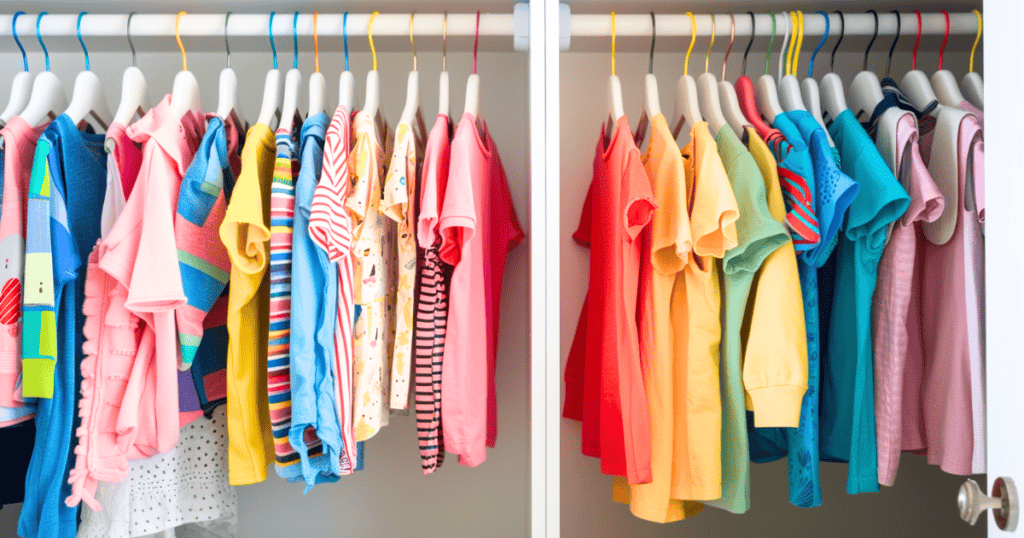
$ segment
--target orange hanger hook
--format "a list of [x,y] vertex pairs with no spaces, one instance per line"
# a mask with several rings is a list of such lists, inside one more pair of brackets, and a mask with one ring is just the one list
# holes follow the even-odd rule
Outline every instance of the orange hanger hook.
[[179,30],[180,22],[182,18],[187,13],[184,11],[180,11],[177,15],[175,21],[175,37],[178,45],[181,52],[182,58],[182,70],[187,72],[187,55],[180,36]]

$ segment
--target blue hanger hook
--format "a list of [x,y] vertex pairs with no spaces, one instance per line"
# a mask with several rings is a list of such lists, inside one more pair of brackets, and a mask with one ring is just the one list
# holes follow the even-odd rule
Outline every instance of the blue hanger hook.
[[296,69],[298,68],[298,50],[297,27],[297,20],[300,12],[295,11],[293,17],[293,48],[294,52],[293,61],[293,68]]
[[830,28],[830,16],[824,11],[819,11],[815,13],[823,16],[825,23],[825,31],[821,40],[815,48],[810,58],[808,69],[808,78],[813,78],[814,64],[816,56],[826,41],[829,36]]
[[348,10],[343,15],[343,39],[345,59],[345,71],[349,71],[349,51],[347,37],[347,24]]
[[83,17],[88,13],[83,11],[78,16],[76,31],[77,31],[77,36],[83,50],[85,59],[85,70],[88,71],[90,70],[90,66],[89,53],[84,42],[81,32],[81,24]]
[[45,67],[46,71],[50,71],[50,61],[47,49],[42,39],[40,31],[40,22],[43,16],[49,13],[44,11],[40,13],[37,17],[36,28],[36,33],[37,39],[44,53],[45,61]]
[[23,60],[24,71],[29,71],[26,52],[22,44],[21,43],[16,30],[16,22],[19,16],[26,14],[24,11],[19,11],[15,13],[12,19],[12,35],[22,54]]
[[272,11],[270,14],[268,26],[268,33],[271,46],[272,50],[273,60],[273,69],[276,70],[278,69],[278,61],[276,47],[274,40],[273,29],[273,22],[276,12]]

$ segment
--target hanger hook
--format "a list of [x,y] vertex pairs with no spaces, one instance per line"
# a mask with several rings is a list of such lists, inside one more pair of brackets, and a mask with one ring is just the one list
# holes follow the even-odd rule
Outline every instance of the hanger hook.
[[899,11],[894,9],[890,13],[896,14],[897,29],[892,43],[889,50],[885,74],[888,79],[890,72],[893,53],[900,38],[901,26],[901,15]]
[[415,48],[414,37],[414,20],[415,14],[414,12],[410,14],[409,33],[410,41],[413,58],[413,70],[416,71],[417,69],[417,56]]
[[649,73],[653,75],[653,62],[654,52],[656,37],[656,29],[655,14],[652,10],[650,13],[652,27],[651,40],[650,50],[649,55]]
[[477,55],[479,38],[480,20],[480,12],[481,11],[477,10],[476,15],[475,34],[474,38],[473,59],[473,74],[477,74]]
[[804,16],[802,11],[798,10],[797,12],[798,20],[798,33],[797,42],[795,49],[791,74],[795,76],[798,74],[799,57],[801,52],[804,34]]
[[615,76],[615,57],[616,35],[616,16],[614,11],[610,12],[611,26],[611,76]]
[[788,46],[790,38],[790,17],[783,17],[782,21],[786,24],[786,28],[784,31],[784,37],[782,45],[780,48],[780,53],[778,63],[778,79],[781,79],[783,75],[782,69],[783,65],[783,57],[786,56],[787,64],[786,63],[787,73],[790,66],[791,57],[787,54],[787,50],[791,52],[792,48]]
[[224,23],[224,38],[227,60],[227,67],[230,68],[231,66],[231,54],[229,42],[228,37],[228,25],[229,19],[232,13],[230,11],[226,13]]
[[868,59],[869,53],[877,37],[878,33],[878,25],[879,21],[877,12],[873,9],[866,12],[872,14],[874,19],[874,29],[872,37],[868,44],[864,54],[863,71],[868,71]]
[[[88,71],[90,70],[89,54],[81,33],[81,24],[82,20],[87,13],[84,11],[79,14],[77,21],[76,28],[77,37],[83,50],[85,62],[85,70]],[[941,59],[940,62],[941,65]]]
[[765,66],[764,70],[766,75],[768,74],[769,70],[770,60],[774,43],[777,28],[776,17],[774,12],[770,12],[772,23],[771,35],[768,49],[766,50]]
[[[972,11],[976,15],[978,24],[976,38],[972,47],[969,63],[969,72],[974,72],[973,66],[975,53],[982,34],[982,13],[976,9]],[[24,55],[24,49],[22,49],[23,57]],[[26,71],[27,69],[27,62],[26,64]]]
[[318,32],[318,12],[314,10],[313,19],[313,26],[314,48],[314,56],[315,72],[320,73],[319,62]]
[[943,70],[943,63],[944,51],[949,37],[950,25],[949,14],[947,10],[943,9],[941,12],[945,18],[945,28],[944,35],[942,43],[940,47],[938,58],[938,70]]
[[835,13],[839,15],[840,19],[840,31],[839,38],[833,48],[831,52],[830,68],[830,72],[834,72],[834,65],[835,55],[842,41],[845,36],[845,18],[844,14],[840,11],[835,11]]
[[752,45],[756,32],[756,19],[752,11],[748,11],[747,14],[750,15],[751,23],[751,29],[750,38],[746,47],[743,58],[743,62],[741,76],[746,76],[747,62],[748,57],[750,49]]
[[136,12],[132,11],[128,16],[126,26],[126,35],[127,39],[132,55],[132,65],[137,66],[136,56],[136,52],[131,36],[131,21]]
[[45,63],[45,67],[46,71],[50,71],[50,61],[47,48],[46,47],[41,36],[40,29],[40,23],[43,16],[49,13],[44,11],[39,13],[37,17],[36,28],[36,33],[37,39],[44,53]]
[[815,59],[818,53],[829,37],[830,27],[830,17],[826,11],[819,11],[815,13],[823,16],[825,24],[825,30],[822,38],[812,53],[809,63],[808,72],[808,78],[813,78],[814,64]]
[[187,57],[186,52],[181,39],[179,31],[180,21],[185,14],[186,16],[186,11],[180,11],[177,15],[175,21],[175,37],[180,50],[182,55],[182,70],[187,72]]
[[293,15],[293,69],[298,69],[298,53],[299,55],[297,32],[297,23],[299,12],[295,11]]
[[[783,46],[781,50],[785,50],[786,54],[786,66],[785,75],[790,75],[792,67],[793,52],[796,44],[797,18],[795,11],[790,11],[786,20],[787,28]],[[780,65],[779,80],[783,75],[781,69],[781,55],[780,57]]]
[[689,46],[685,57],[684,64],[684,76],[688,75],[688,67],[690,56],[694,47],[696,38],[697,28],[696,21],[694,16],[692,12],[685,13],[689,16],[691,24],[691,38]]
[[916,66],[917,54],[922,32],[922,18],[920,10],[913,10],[917,18],[917,32],[915,42],[913,49],[912,58],[912,70],[916,70]]
[[268,30],[268,35],[270,43],[272,49],[273,67],[274,71],[278,69],[278,62],[276,46],[274,39],[273,28],[273,22],[276,12],[272,11],[269,15]]
[[377,70],[377,61],[376,52],[374,44],[372,32],[373,32],[373,25],[376,18],[379,14],[379,11],[374,11],[371,15],[369,19],[368,26],[368,40],[372,55],[372,70],[375,71]]
[[[23,11],[18,11],[13,15],[12,22],[12,35],[22,54],[23,60],[24,71],[29,71],[26,52],[18,36],[16,28],[16,24],[18,17],[26,13]],[[973,64],[973,52],[972,54],[972,66]],[[979,16],[979,24],[980,22],[980,14]],[[979,31],[979,37],[980,35],[980,29]]]
[[715,34],[716,26],[714,13],[710,14],[712,25],[711,40],[710,38],[709,47],[706,53],[705,62],[705,73],[709,72],[709,60],[710,54],[712,50],[715,38]]
[[343,39],[345,62],[345,71],[349,71],[349,55],[347,27],[347,23],[348,11],[343,13]]
[[446,52],[447,30],[448,14],[447,9],[444,13],[443,24],[442,47],[442,72],[446,71]]
[[729,11],[730,21],[730,40],[725,53],[723,61],[722,74],[722,79],[724,82],[726,78],[726,74],[728,59],[734,42],[735,34],[735,18],[733,13]]

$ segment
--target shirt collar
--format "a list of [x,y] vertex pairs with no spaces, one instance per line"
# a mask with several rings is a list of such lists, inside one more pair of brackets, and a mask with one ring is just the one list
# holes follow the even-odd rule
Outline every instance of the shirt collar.
[[136,142],[142,144],[151,139],[155,141],[165,153],[175,161],[179,175],[183,175],[201,140],[205,127],[200,114],[190,110],[178,119],[171,109],[171,95],[166,95],[157,106],[153,107],[146,115],[126,129],[128,136]]

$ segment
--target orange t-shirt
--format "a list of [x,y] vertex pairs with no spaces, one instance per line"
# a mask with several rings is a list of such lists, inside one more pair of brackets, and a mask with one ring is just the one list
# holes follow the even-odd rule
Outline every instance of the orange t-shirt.
[[591,248],[589,289],[566,367],[566,398],[563,416],[582,421],[582,453],[600,459],[602,473],[626,477],[630,484],[651,482],[649,414],[641,369],[637,315],[641,245],[638,236],[651,219],[655,205],[648,176],[643,167],[639,150],[633,140],[626,116],[617,121],[610,140],[603,130],[597,147],[593,178],[584,206],[579,227],[573,236],[578,243]]

